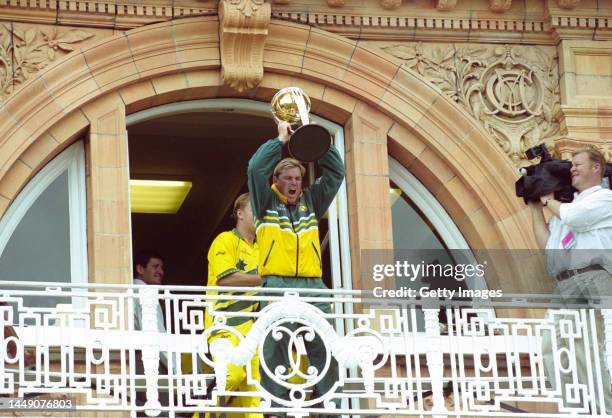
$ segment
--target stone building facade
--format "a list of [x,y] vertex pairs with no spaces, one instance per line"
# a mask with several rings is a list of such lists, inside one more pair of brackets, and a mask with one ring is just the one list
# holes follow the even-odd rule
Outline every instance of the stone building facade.
[[[0,0],[0,222],[0,246],[3,227],[11,224],[12,208],[41,170],[77,141],[84,145],[85,191],[82,246],[86,283],[131,284],[132,223],[129,208],[130,158],[128,151],[130,117],[170,105],[197,103],[225,114],[228,106],[246,108],[251,103],[267,104],[278,89],[296,85],[312,98],[312,113],[342,129],[346,169],[346,213],[339,213],[347,220],[350,288],[363,289],[360,254],[367,249],[394,249],[394,229],[402,220],[393,219],[389,190],[398,170],[416,179],[448,225],[469,249],[535,249],[529,210],[513,193],[519,168],[532,163],[525,158],[525,150],[542,142],[564,159],[577,147],[595,143],[612,160],[612,3],[593,0],[303,0],[175,0]],[[489,280],[485,285],[509,292],[546,293],[553,283],[520,275],[516,282]],[[242,184],[233,184],[227,192],[237,192]],[[241,115],[227,129],[240,125]],[[446,240],[447,249],[459,245]]]
[[[392,224],[388,198],[389,156],[393,157],[432,193],[458,228],[471,248],[532,248],[534,244],[525,207],[512,193],[518,167],[526,164],[524,149],[543,142],[563,156],[576,146],[587,143],[599,144],[610,156],[612,84],[612,9],[594,0],[511,1],[479,0],[364,1],[360,2],[304,0],[176,1],[7,1],[1,4],[0,65],[1,81],[0,210],[3,214],[30,179],[49,161],[78,137],[86,137],[87,191],[87,237],[89,282],[127,283],[130,279],[130,232],[125,144],[126,115],[159,105],[195,99],[242,98],[267,102],[276,90],[287,85],[301,86],[313,99],[313,113],[345,127],[348,206],[353,272],[358,273],[360,249],[392,247]],[[518,288],[529,290],[534,285],[523,282]]]

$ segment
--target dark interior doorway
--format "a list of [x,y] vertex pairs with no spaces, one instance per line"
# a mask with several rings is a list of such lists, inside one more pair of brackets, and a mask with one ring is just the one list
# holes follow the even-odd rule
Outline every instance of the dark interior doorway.
[[205,285],[207,268],[206,257],[209,245],[217,234],[234,226],[230,217],[231,207],[236,196],[247,190],[247,161],[262,142],[276,136],[276,126],[271,118],[227,112],[202,112],[165,116],[130,126],[128,134],[129,139],[130,179],[187,180],[193,183],[192,189],[177,214],[132,214],[132,245],[134,253],[143,248],[153,248],[165,257],[166,270],[164,285]]
[[[130,169],[130,179],[170,180],[187,180],[192,182],[192,189],[177,214],[131,214],[132,250],[136,252],[144,248],[154,249],[164,256],[166,273],[164,279],[165,285],[186,285],[205,286],[207,278],[207,253],[212,240],[221,232],[232,228],[234,224],[230,216],[234,199],[240,194],[247,191],[247,167],[248,161],[257,148],[268,139],[277,136],[277,128],[272,118],[224,111],[212,112],[195,112],[161,117],[129,126],[128,134]],[[323,249],[324,280],[331,288],[331,275],[329,249]],[[323,240],[327,232],[327,218],[320,221],[320,239]]]

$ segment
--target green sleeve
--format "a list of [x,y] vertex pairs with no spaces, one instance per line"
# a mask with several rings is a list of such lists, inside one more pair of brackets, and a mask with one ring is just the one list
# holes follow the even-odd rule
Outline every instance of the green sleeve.
[[271,190],[269,180],[272,175],[275,165],[281,160],[282,154],[282,142],[277,138],[271,139],[264,143],[259,148],[251,158],[248,165],[248,186],[251,205],[253,212],[257,218],[262,218],[264,212],[268,207],[272,200],[274,192]]
[[312,186],[310,186],[310,191],[312,198],[316,215],[319,220],[322,217],[335,197],[343,181],[345,174],[344,164],[336,147],[332,144],[327,153],[317,162],[323,171],[321,177],[317,178]]

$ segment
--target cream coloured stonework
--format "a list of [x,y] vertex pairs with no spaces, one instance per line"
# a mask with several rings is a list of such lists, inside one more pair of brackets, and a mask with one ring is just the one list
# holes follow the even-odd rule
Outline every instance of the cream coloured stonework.
[[[67,67],[58,66],[41,71],[42,79],[62,73],[62,81],[51,84],[44,94],[59,98],[70,95],[70,101],[61,100],[63,118],[43,110],[52,103],[34,100],[15,118],[2,118],[6,141],[3,167],[7,172],[0,180],[0,190],[12,190],[5,198],[12,200],[16,192],[26,183],[28,176],[12,175],[21,164],[21,147],[39,142],[39,136],[20,135],[16,127],[22,125],[30,114],[38,114],[39,131],[51,133],[58,144],[65,138],[75,138],[84,128],[89,130],[92,144],[110,145],[118,157],[125,144],[120,128],[125,109],[140,109],[170,102],[205,97],[246,97],[267,102],[276,89],[306,78],[310,81],[302,83],[320,115],[345,125],[347,141],[347,172],[351,217],[351,241],[356,251],[369,245],[390,244],[390,217],[386,193],[372,199],[389,178],[384,158],[387,152],[406,165],[433,193],[442,197],[461,193],[475,205],[464,206],[446,198],[445,204],[472,248],[524,248],[533,245],[531,236],[522,219],[523,207],[513,195],[514,168],[509,159],[490,140],[486,132],[462,109],[396,60],[379,51],[319,30],[285,22],[272,21],[267,46],[284,45],[287,57],[302,57],[303,69],[293,67],[289,58],[279,62],[274,58],[264,59],[264,77],[259,87],[240,94],[223,84],[218,56],[207,37],[193,37],[193,33],[208,25],[217,34],[214,18],[197,18],[165,23],[128,32],[127,43],[122,34],[83,51],[86,56],[99,56],[112,44],[113,59],[91,61],[93,66],[87,66],[84,59],[66,62]],[[96,157],[92,149],[90,156],[91,165],[89,218],[95,228],[89,233],[92,244],[90,266],[95,277],[105,280],[112,272],[124,278],[129,265],[125,242],[128,208],[125,204],[127,177],[122,180],[123,166],[106,161],[102,153]],[[130,61],[147,76],[115,73],[102,88],[95,81],[96,76],[117,63]],[[308,31],[303,45],[282,44],[289,31]],[[365,154],[374,152],[382,159],[380,164],[364,164]],[[9,109],[25,97],[24,89],[8,98]],[[170,54],[177,58],[160,67],[155,57]],[[203,50],[197,59],[180,53],[187,48]],[[372,216],[388,221],[385,228],[372,228]],[[208,71],[201,68],[215,61]],[[111,126],[102,131],[94,126]],[[415,148],[410,141],[424,144]]]
[[553,144],[554,140],[560,137],[560,125],[553,115],[560,107],[558,61],[555,48],[549,47],[473,44],[439,44],[406,42],[402,43],[370,42],[390,54],[403,60],[406,66],[424,77],[441,91],[468,111],[489,133],[494,140],[517,166],[529,164],[524,158],[524,150],[540,143]]
[[268,33],[268,26],[270,22],[270,3],[265,3],[261,0],[222,0],[219,5],[219,16],[220,22],[219,31],[222,68],[223,77],[226,83],[240,92],[254,87],[260,83],[263,76],[263,57],[264,43]]
[[559,46],[560,60],[561,106],[557,115],[562,125],[563,131],[567,138],[583,141],[590,141],[602,145],[612,143],[612,125],[610,121],[612,116],[612,41],[603,42],[580,40],[563,40]]
[[[279,88],[297,84],[311,96],[313,112],[344,126],[354,288],[360,288],[359,253],[364,248],[392,248],[391,219],[388,196],[388,155],[392,156],[421,181],[446,210],[472,248],[534,248],[528,209],[512,194],[517,165],[526,164],[521,153],[530,145],[545,141],[565,158],[579,146],[596,142],[612,160],[612,105],[610,101],[612,5],[596,0],[505,1],[487,0],[438,0],[423,8],[421,2],[386,0],[324,0],[224,1],[225,23],[215,0],[56,1],[0,1],[5,38],[1,38],[6,71],[0,66],[3,102],[0,108],[0,217],[34,174],[73,140],[87,138],[88,241],[90,281],[100,283],[129,283],[130,259],[125,118],[128,114],[170,102],[221,97],[247,98],[267,102]],[[507,264],[523,280],[512,283],[488,283],[489,287],[508,291],[543,293],[550,290],[550,283],[529,279],[526,269],[536,276],[543,268],[526,260],[509,260]],[[546,406],[518,405],[532,411],[551,412]]]
[[[104,34],[73,42],[78,48],[72,53],[32,72],[19,89],[6,97],[0,112],[0,211],[4,212],[32,175],[61,148],[84,134],[89,133],[89,181],[90,263],[92,280],[104,281],[113,273],[122,283],[128,275],[127,222],[125,163],[110,166],[105,156],[109,146],[119,158],[126,141],[121,130],[126,114],[165,103],[202,98],[231,97],[269,101],[276,89],[294,84],[303,87],[313,100],[313,112],[345,126],[352,254],[371,245],[389,245],[390,215],[384,194],[379,193],[389,176],[383,157],[390,154],[407,168],[440,200],[472,248],[527,248],[535,246],[525,207],[512,195],[517,166],[526,147],[544,141],[565,153],[585,142],[609,145],[610,111],[605,98],[609,45],[610,29],[607,9],[598,9],[596,2],[585,0],[572,9],[562,8],[555,2],[528,1],[495,3],[475,0],[444,3],[449,7],[421,8],[410,1],[385,9],[378,0],[330,6],[317,0],[265,3],[231,0],[233,23],[220,21],[215,2],[184,3],[171,9],[169,4],[62,3],[51,20],[51,3],[28,4],[19,9],[10,4],[0,5],[0,15],[6,20],[84,25],[80,28],[62,26],[60,30],[90,32],[97,28],[108,28]],[[271,23],[261,26],[253,25],[257,11],[270,6]],[[595,90],[580,80],[595,75],[602,84]],[[379,217],[384,227],[375,229],[365,219]],[[234,54],[248,46],[253,54]],[[587,96],[599,95],[597,107]],[[366,160],[365,155],[376,155],[376,163]],[[556,56],[562,70],[557,76]],[[564,97],[579,101],[569,105]],[[100,131],[109,122],[111,131]],[[568,90],[572,81],[576,94]]]

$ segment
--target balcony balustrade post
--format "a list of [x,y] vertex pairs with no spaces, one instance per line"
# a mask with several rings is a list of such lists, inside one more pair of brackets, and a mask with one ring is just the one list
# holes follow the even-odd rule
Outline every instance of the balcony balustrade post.
[[[11,375],[5,372],[5,361],[8,355],[9,349],[9,345],[11,341],[18,345],[20,343],[13,337],[7,336],[5,332],[5,326],[11,325],[11,308],[7,307],[4,303],[0,303],[0,328],[2,330],[2,344],[0,344],[0,393],[7,393],[9,387],[13,384]],[[6,385],[4,384],[6,378],[8,381]]]
[[[232,355],[236,350],[231,342],[224,338],[220,338],[211,343],[210,350],[211,355],[214,360],[214,368],[216,383],[216,389],[222,392],[226,390],[227,380],[227,373],[230,362],[228,356]],[[244,363],[236,362],[237,365],[242,365]]]
[[606,370],[604,372],[602,369],[602,373],[608,372],[612,379],[612,309],[601,309],[601,313],[603,317],[604,321],[604,341],[605,353],[601,353],[605,355]]
[[425,328],[427,345],[428,349],[426,355],[427,365],[431,382],[432,397],[433,405],[432,410],[434,418],[445,418],[447,410],[445,404],[443,393],[443,378],[444,370],[442,346],[439,324],[438,313],[438,309],[423,309],[425,318]]
[[142,309],[142,330],[143,334],[142,355],[142,360],[145,372],[146,390],[147,401],[145,403],[146,413],[150,416],[157,416],[161,413],[158,390],[158,370],[160,358],[157,323],[157,310],[159,294],[156,288],[145,287],[139,290],[139,296]]

